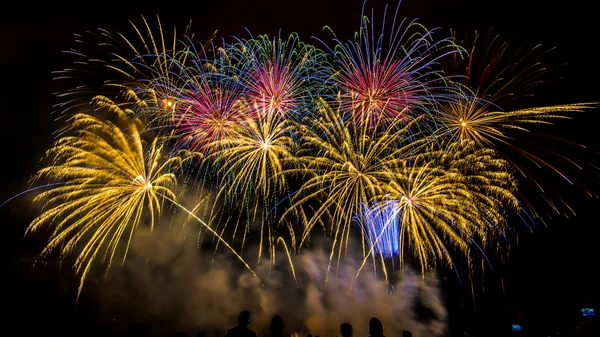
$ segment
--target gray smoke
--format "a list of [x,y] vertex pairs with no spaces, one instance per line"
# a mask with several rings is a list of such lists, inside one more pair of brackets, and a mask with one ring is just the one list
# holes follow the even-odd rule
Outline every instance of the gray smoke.
[[[271,317],[277,314],[284,318],[287,333],[313,334],[328,337],[339,336],[339,327],[342,322],[351,322],[356,336],[368,336],[368,322],[371,317],[377,317],[383,322],[385,336],[399,336],[402,330],[410,330],[415,337],[440,336],[445,334],[447,316],[434,275],[423,276],[404,271],[393,284],[389,284],[365,267],[356,279],[356,274],[362,259],[352,259],[349,252],[337,268],[333,266],[325,286],[328,253],[320,251],[306,251],[292,258],[297,279],[293,277],[287,255],[280,252],[274,265],[262,262],[255,270],[261,281],[256,278],[229,252],[203,251],[197,247],[197,229],[190,225],[183,230],[173,228],[153,231],[139,230],[132,243],[132,249],[125,264],[111,270],[107,278],[97,289],[100,303],[105,312],[114,312],[120,320],[152,323],[154,336],[177,330],[187,331],[192,335],[201,330],[209,336],[223,336],[226,330],[236,324],[238,312],[246,309],[251,311],[252,322],[250,328],[258,333],[269,324]],[[248,261],[253,261],[251,252],[247,249]]]

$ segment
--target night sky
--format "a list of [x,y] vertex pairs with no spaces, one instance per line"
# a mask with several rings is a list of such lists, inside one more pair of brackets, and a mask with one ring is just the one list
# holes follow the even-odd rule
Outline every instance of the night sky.
[[[0,203],[25,189],[29,178],[36,170],[40,158],[52,142],[52,133],[62,125],[50,114],[57,101],[52,92],[63,89],[52,78],[51,72],[69,66],[69,60],[60,52],[74,46],[74,34],[100,28],[131,33],[128,20],[140,21],[140,14],[150,18],[159,13],[164,27],[178,26],[180,30],[192,19],[192,29],[198,40],[207,40],[216,29],[219,37],[246,36],[245,27],[255,35],[297,32],[303,40],[310,42],[310,36],[328,38],[322,27],[328,24],[342,40],[347,40],[358,27],[362,0],[304,0],[287,4],[282,1],[224,1],[179,1],[147,2],[104,1],[71,3],[16,1],[0,12],[0,35],[3,47],[0,53],[1,76],[0,105],[2,112],[0,136],[2,167]],[[559,326],[568,324],[571,313],[588,296],[597,301],[599,295],[597,213],[600,206],[598,199],[587,198],[572,188],[564,187],[565,194],[577,214],[575,218],[556,217],[545,227],[541,224],[531,232],[521,225],[517,243],[515,237],[506,265],[497,267],[496,273],[487,273],[484,287],[478,284],[473,301],[469,287],[459,285],[449,272],[444,286],[450,312],[451,334],[457,335],[464,330],[486,331],[504,329],[518,313],[527,315],[530,321]],[[589,1],[567,1],[551,5],[546,1],[493,1],[405,0],[399,15],[418,19],[429,28],[440,27],[439,36],[453,28],[463,33],[477,29],[485,34],[490,28],[509,37],[518,34],[518,41],[558,48],[550,60],[557,64],[566,64],[547,77],[552,81],[539,88],[530,105],[600,101],[597,45],[599,32],[597,13]],[[83,309],[73,312],[76,287],[67,265],[61,272],[53,266],[31,270],[31,265],[44,240],[37,237],[23,238],[26,225],[35,215],[35,209],[30,206],[31,197],[27,195],[0,208],[3,287],[4,329],[23,329],[24,335],[51,330],[53,325],[78,324],[84,326],[94,318]],[[592,111],[558,129],[564,137],[598,148],[598,111]],[[371,0],[366,6],[381,9],[389,0]],[[578,161],[589,161],[593,157],[582,157]]]

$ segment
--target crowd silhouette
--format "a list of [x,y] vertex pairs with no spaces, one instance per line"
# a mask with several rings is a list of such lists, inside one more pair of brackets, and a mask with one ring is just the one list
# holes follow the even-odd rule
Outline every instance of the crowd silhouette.
[[[249,328],[251,321],[250,311],[245,310],[239,313],[237,325],[227,330],[225,337],[281,337],[291,336],[302,337],[302,335],[293,334],[285,332],[285,327],[283,318],[278,315],[272,317],[270,325],[260,332],[258,336],[254,331]],[[582,321],[577,327],[574,333],[575,337],[600,337],[600,328],[598,320],[593,317],[592,318]],[[369,337],[385,337],[383,325],[381,321],[376,317],[372,317],[369,321],[368,330]],[[340,325],[339,334],[330,337],[354,337],[354,330],[352,325],[348,322],[344,322]],[[188,333],[177,331],[179,332],[172,332],[168,337],[188,337]],[[410,331],[405,330],[401,332],[401,337],[413,337]],[[199,332],[195,337],[206,337],[205,332]],[[321,337],[318,335],[313,335],[309,333],[303,337]],[[523,337],[522,333],[517,337]]]
[[[257,336],[255,332],[249,328],[251,322],[249,310],[243,310],[238,316],[238,323],[235,327],[228,329],[225,337],[284,337],[289,335],[284,332],[285,328],[283,317],[277,315],[272,318],[270,325]],[[383,326],[381,322],[378,318],[374,317],[369,320],[369,337],[386,337],[383,332]],[[349,322],[345,322],[340,325],[339,334],[343,337],[354,337],[354,331],[352,326]],[[169,335],[169,337],[188,337],[187,333],[181,332],[174,332]],[[412,337],[412,334],[408,331],[402,331],[402,337]],[[200,337],[205,337],[205,332],[200,332],[195,336]],[[312,337],[313,335],[309,333],[304,337]],[[321,337],[319,335],[315,335],[314,337]]]

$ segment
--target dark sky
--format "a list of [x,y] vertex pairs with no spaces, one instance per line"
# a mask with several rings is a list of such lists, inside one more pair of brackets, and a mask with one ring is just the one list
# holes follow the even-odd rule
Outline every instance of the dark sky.
[[[218,29],[221,37],[244,34],[244,26],[254,33],[298,32],[305,41],[312,36],[327,37],[322,31],[323,25],[329,25],[345,40],[358,26],[362,0],[251,1],[174,1],[150,2],[102,1],[73,3],[16,1],[0,12],[1,74],[0,106],[2,110],[0,137],[2,166],[0,202],[25,189],[28,178],[34,173],[39,159],[52,142],[51,133],[61,125],[50,114],[56,101],[52,94],[59,87],[51,79],[51,72],[69,65],[61,52],[73,46],[73,34],[98,28],[130,32],[127,20],[139,21],[140,14],[150,17],[158,13],[165,25],[183,27],[191,18],[194,33],[202,40]],[[516,312],[528,313],[532,319],[555,321],[567,316],[585,295],[598,296],[597,262],[599,257],[596,230],[598,223],[596,215],[600,202],[573,194],[571,203],[578,214],[577,218],[549,220],[548,227],[540,226],[531,233],[525,230],[520,233],[518,248],[514,243],[505,267],[499,273],[487,275],[485,291],[477,288],[478,311],[473,311],[468,288],[461,289],[452,281],[448,281],[447,290],[454,334],[462,328],[480,326],[482,322],[501,325]],[[521,41],[558,48],[551,61],[564,65],[555,75],[563,78],[543,87],[534,102],[541,104],[565,103],[600,100],[598,81],[600,77],[597,49],[598,33],[596,11],[588,1],[565,1],[552,5],[543,0],[502,1],[405,0],[399,15],[418,19],[429,28],[488,31],[492,26],[498,32],[520,35]],[[73,288],[61,285],[56,270],[31,272],[27,267],[42,244],[34,239],[23,239],[24,227],[34,216],[34,209],[26,207],[30,199],[26,196],[1,208],[2,229],[1,242],[4,293],[2,304],[10,311],[8,318],[10,328],[29,323],[52,324],[59,317],[72,316]],[[565,136],[597,148],[597,126],[600,119],[595,111],[583,117],[580,123],[570,123],[560,130]],[[381,8],[387,0],[368,1],[368,6]],[[506,277],[505,298],[499,286],[501,276]]]

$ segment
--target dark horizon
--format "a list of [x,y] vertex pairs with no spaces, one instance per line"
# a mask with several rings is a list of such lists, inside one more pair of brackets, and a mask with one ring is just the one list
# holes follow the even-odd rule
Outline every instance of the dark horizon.
[[[5,48],[0,57],[4,78],[1,97],[4,113],[1,132],[3,167],[0,203],[26,189],[28,179],[35,173],[40,159],[53,141],[52,133],[62,125],[51,112],[58,101],[52,94],[63,86],[52,78],[51,72],[68,66],[70,61],[62,52],[74,46],[75,34],[102,28],[132,35],[129,19],[140,25],[142,14],[152,23],[158,13],[165,30],[170,31],[174,24],[181,33],[192,19],[192,30],[199,41],[206,40],[218,29],[218,38],[227,38],[232,35],[247,37],[246,27],[254,35],[298,32],[304,41],[320,45],[311,36],[329,40],[330,34],[321,29],[328,24],[342,40],[350,39],[358,27],[363,0],[307,1],[291,4],[265,1],[240,1],[236,4],[220,3],[153,3],[139,6],[131,3],[107,1],[88,5],[81,4],[18,2],[1,14],[0,32]],[[484,283],[477,281],[474,300],[467,281],[460,285],[453,271],[440,273],[450,316],[450,332],[454,337],[465,330],[508,329],[508,324],[520,314],[528,316],[531,325],[552,324],[569,324],[573,310],[581,306],[588,295],[597,306],[600,294],[600,278],[595,271],[599,257],[596,234],[598,199],[586,197],[582,191],[564,185],[565,196],[578,216],[569,218],[559,215],[529,231],[524,225],[514,222],[512,226],[520,228],[518,238],[511,238],[511,251],[504,265],[494,266],[496,272],[486,272]],[[600,101],[597,80],[600,76],[595,49],[597,28],[592,4],[573,2],[558,7],[539,0],[523,2],[514,0],[482,3],[476,1],[404,0],[399,11],[400,17],[416,18],[428,28],[440,27],[435,36],[446,36],[451,28],[458,30],[460,36],[477,29],[484,36],[489,30],[532,47],[540,43],[546,48],[557,47],[548,59],[560,67],[547,76],[548,82],[535,90],[536,96],[527,100],[533,105]],[[59,274],[54,266],[29,268],[43,244],[38,236],[23,238],[26,225],[34,217],[35,209],[30,206],[32,196],[27,194],[1,207],[0,214],[5,230],[2,236],[3,266],[8,276],[6,308],[11,312],[5,317],[11,330],[26,326],[29,331],[43,332],[49,325],[79,324],[83,327],[94,325],[94,297],[83,298],[78,311],[73,311],[77,287],[68,264]],[[597,149],[598,110],[594,109],[565,124],[564,137]],[[389,3],[388,11],[395,11],[396,3],[389,0],[370,0],[365,8],[376,8],[376,17],[381,16],[383,7]]]

